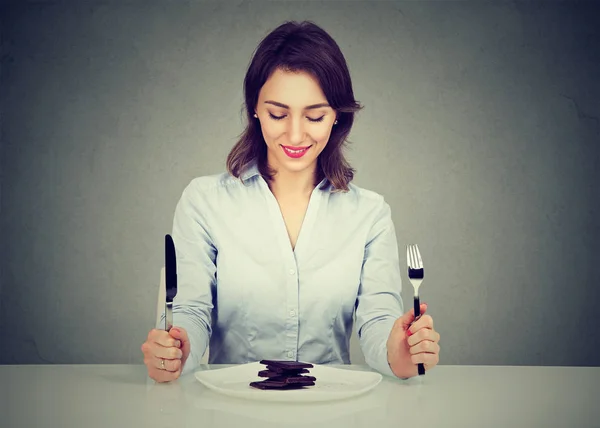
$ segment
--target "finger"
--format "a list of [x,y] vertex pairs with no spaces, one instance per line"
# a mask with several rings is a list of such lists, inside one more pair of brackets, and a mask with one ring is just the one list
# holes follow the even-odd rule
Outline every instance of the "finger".
[[189,344],[189,339],[186,330],[182,328],[178,327],[173,327],[169,332],[169,334],[173,339],[178,341],[180,345],[177,347],[181,347],[186,345]]
[[432,367],[438,364],[439,360],[439,354],[433,353],[419,353],[417,354],[411,355],[411,362],[414,364],[419,364],[419,363],[423,364],[427,367]]
[[413,334],[409,335],[410,331],[407,331],[407,342],[411,347],[422,341],[426,340],[438,343],[440,337],[439,333],[429,328],[422,328]]
[[[176,372],[181,369],[181,359],[165,359],[154,357],[152,360],[152,365],[157,369],[166,371],[171,372]],[[164,367],[163,369],[162,361],[164,361]]]
[[[412,308],[407,312],[406,312],[402,318],[402,325],[405,330],[409,328],[411,324],[415,322],[415,313],[414,308]],[[427,304],[425,303],[421,303],[420,306],[420,315],[416,318],[417,320],[424,315],[427,309]]]
[[181,370],[173,372],[157,369],[150,369],[149,372],[150,377],[157,382],[162,383],[170,382],[175,380],[181,376]]
[[[426,304],[428,303],[420,303],[420,311],[419,316],[416,317],[416,319],[418,319],[424,315],[426,313],[428,305]],[[414,308],[412,308],[412,312],[414,315]]]
[[428,340],[424,340],[410,347],[409,350],[410,354],[429,353],[439,353],[439,345],[432,341]]
[[182,350],[176,347],[165,347],[154,343],[151,354],[155,357],[160,358],[172,360],[173,359],[182,359]]
[[419,330],[423,328],[428,328],[432,329],[434,328],[434,324],[433,320],[431,316],[427,314],[425,314],[417,318],[409,328],[410,334],[414,334],[415,333]]
[[173,337],[179,339],[188,340],[188,336],[186,330],[183,328],[174,326],[169,330],[169,334]]
[[187,333],[185,329],[180,327],[173,327],[169,332],[169,334],[180,342],[180,348],[183,354],[182,361],[184,364],[191,350],[191,346],[189,338]]
[[179,347],[181,346],[180,342],[177,338],[173,338],[167,331],[163,330],[153,329],[150,333],[148,337],[150,341],[153,341],[160,345],[164,347]]

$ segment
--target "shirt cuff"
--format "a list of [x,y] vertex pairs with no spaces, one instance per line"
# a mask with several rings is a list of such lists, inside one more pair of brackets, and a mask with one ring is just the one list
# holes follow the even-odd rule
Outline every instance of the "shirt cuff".
[[[181,376],[193,372],[200,364],[202,357],[208,346],[208,336],[206,332],[194,322],[189,320],[185,315],[181,316],[180,314],[174,313],[173,316],[173,327],[175,328],[180,327],[186,330],[190,344],[190,352],[181,372]],[[157,328],[164,328],[164,313]]]
[[203,329],[193,322],[184,317],[179,318],[174,315],[174,327],[180,327],[186,330],[190,343],[190,353],[185,363],[181,374],[182,376],[195,370],[200,364],[202,357],[208,346],[208,337],[207,333],[203,331]]
[[383,375],[393,377],[397,377],[392,371],[388,361],[387,354],[387,345],[385,340],[376,356],[374,363],[375,367],[372,367]]

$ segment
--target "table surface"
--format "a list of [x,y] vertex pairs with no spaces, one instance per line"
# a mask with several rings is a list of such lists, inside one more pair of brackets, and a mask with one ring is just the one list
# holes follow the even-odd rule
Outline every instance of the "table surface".
[[[0,425],[5,428],[20,427],[202,427],[274,427],[299,426],[322,427],[395,427],[600,427],[600,368],[592,367],[458,366],[438,366],[424,376],[405,380],[386,377],[374,390],[354,398],[318,403],[273,403],[229,397],[209,390],[196,379],[193,373],[182,377],[175,382],[159,384],[148,378],[144,365],[2,365],[0,369]],[[335,366],[350,370],[370,370],[367,366]],[[224,365],[203,365],[197,370],[208,370],[230,366]]]

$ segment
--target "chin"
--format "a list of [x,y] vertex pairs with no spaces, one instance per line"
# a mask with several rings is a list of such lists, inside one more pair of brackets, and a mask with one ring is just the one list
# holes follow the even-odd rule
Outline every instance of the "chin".
[[311,160],[306,159],[291,161],[288,159],[284,159],[280,162],[280,166],[291,172],[299,172],[311,167],[316,163],[316,159],[309,159]]

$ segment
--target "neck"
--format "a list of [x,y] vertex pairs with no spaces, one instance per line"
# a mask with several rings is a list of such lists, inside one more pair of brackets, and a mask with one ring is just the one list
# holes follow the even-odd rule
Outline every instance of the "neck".
[[278,197],[282,195],[295,197],[300,196],[307,196],[311,194],[317,184],[316,170],[314,167],[300,172],[292,172],[284,170],[278,170],[277,172],[269,182],[269,187],[276,197]]

